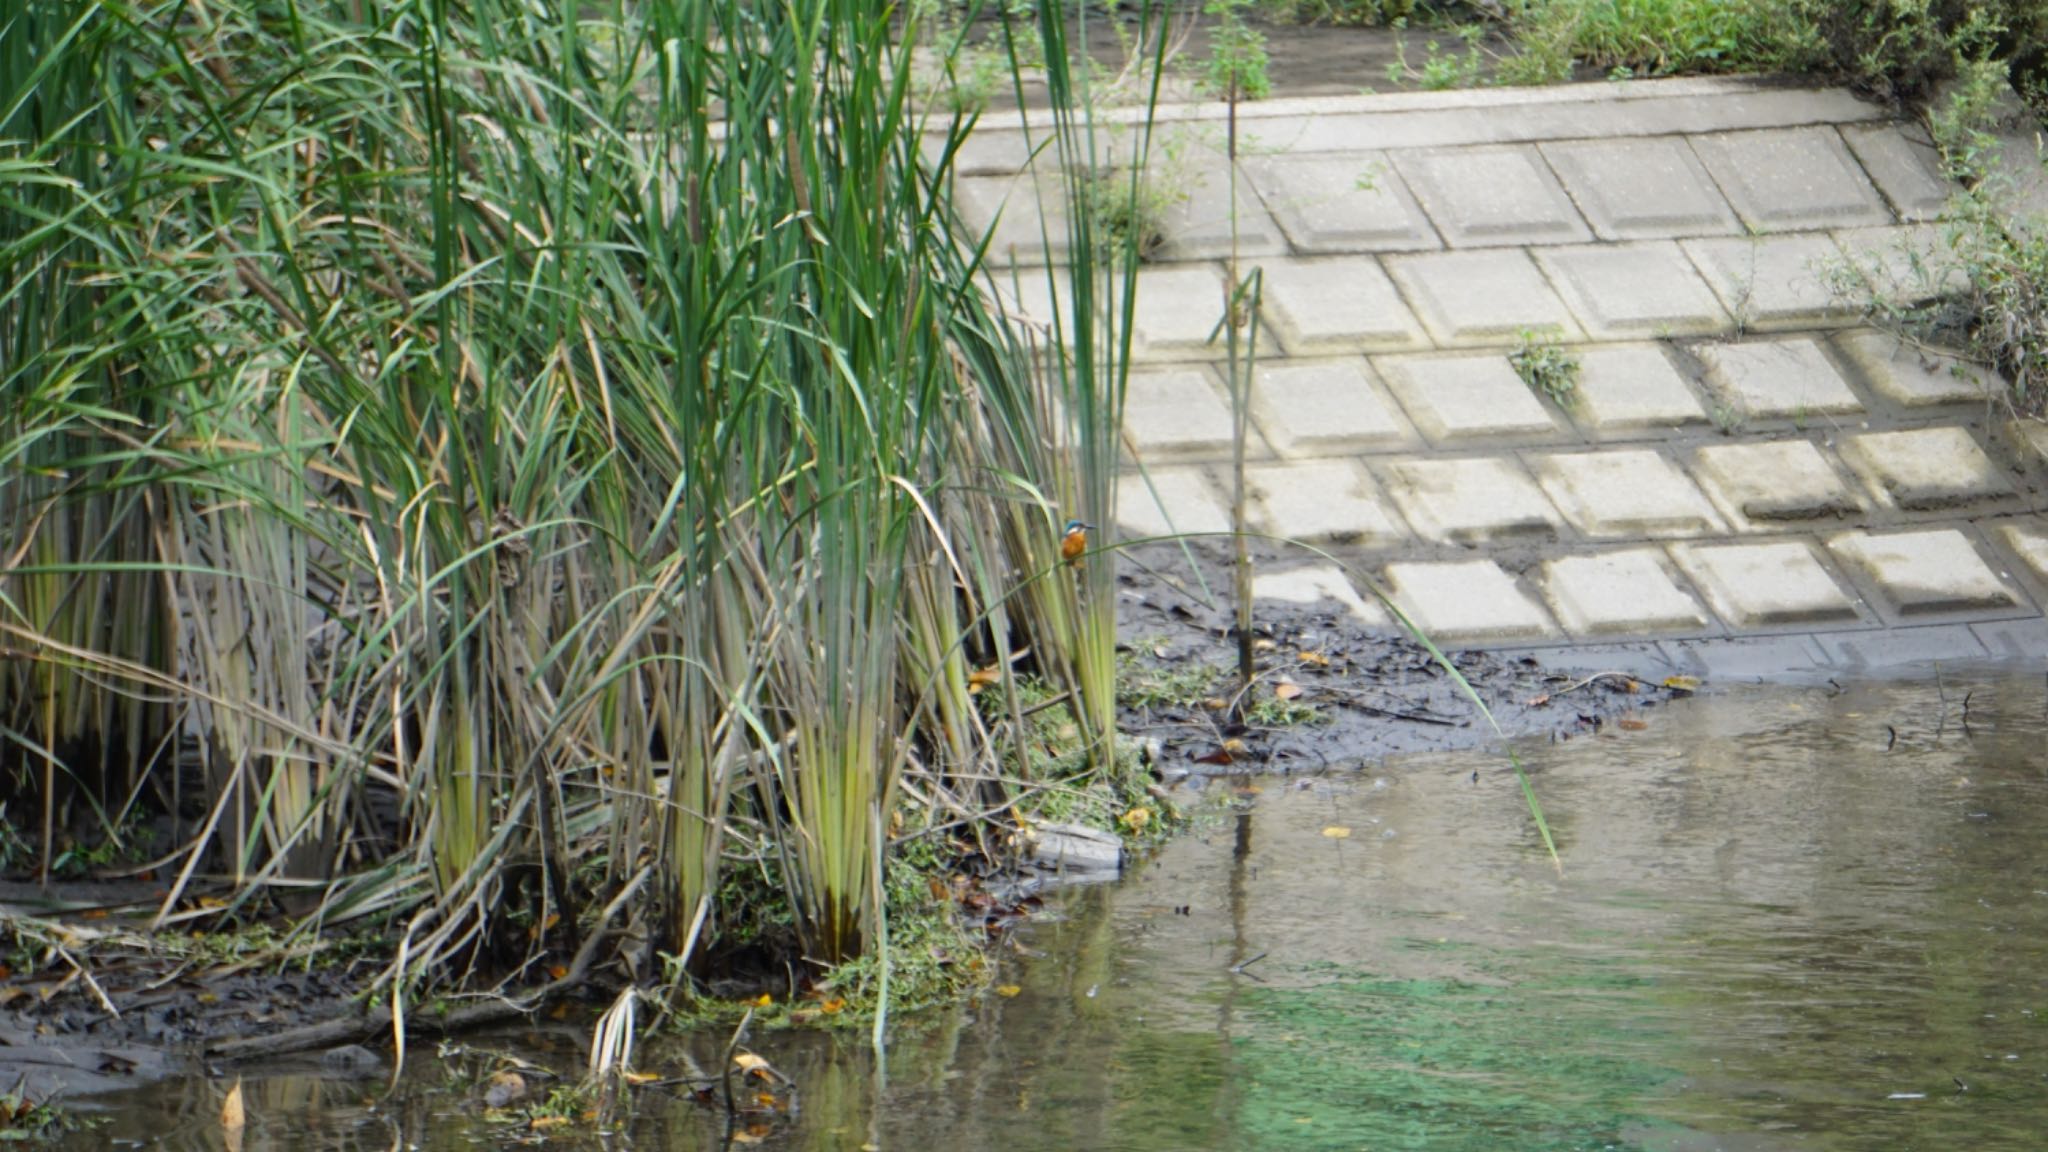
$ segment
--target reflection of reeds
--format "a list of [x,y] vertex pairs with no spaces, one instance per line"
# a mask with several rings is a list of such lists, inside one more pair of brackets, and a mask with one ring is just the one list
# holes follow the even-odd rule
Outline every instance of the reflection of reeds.
[[[1110,563],[1061,564],[1057,526],[1068,514],[1110,525],[1136,254],[1074,242],[1073,309],[1040,357],[1017,335],[954,226],[947,170],[965,127],[920,120],[895,30],[860,3],[623,5],[233,0],[140,14],[92,5],[33,5],[0,28],[0,715],[8,795],[43,813],[45,852],[64,825],[111,836],[135,808],[183,813],[173,901],[203,872],[233,875],[244,897],[319,881],[321,921],[398,915],[409,986],[502,947],[616,931],[694,964],[718,936],[721,862],[742,856],[784,885],[807,953],[831,961],[870,947],[879,921],[877,868],[903,794],[944,820],[999,807],[1001,746],[1021,725],[984,719],[969,690],[970,655],[1009,670],[1021,654],[1071,702],[1100,763],[1111,742],[1114,617]],[[1094,151],[1059,19],[1047,17],[1058,154],[1081,178]]]

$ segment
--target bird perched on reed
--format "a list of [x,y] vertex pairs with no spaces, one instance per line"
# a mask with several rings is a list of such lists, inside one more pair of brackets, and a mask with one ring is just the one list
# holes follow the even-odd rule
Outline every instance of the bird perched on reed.
[[1060,546],[1061,557],[1070,566],[1077,566],[1088,549],[1088,533],[1094,526],[1077,519],[1068,521],[1063,531]]

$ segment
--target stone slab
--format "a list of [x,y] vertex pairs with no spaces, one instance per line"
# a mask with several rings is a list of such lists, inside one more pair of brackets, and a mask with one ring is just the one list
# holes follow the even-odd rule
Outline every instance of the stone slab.
[[1230,407],[1211,371],[1202,365],[1178,369],[1133,372],[1129,377],[1126,394],[1124,430],[1136,452],[1148,462],[1188,456],[1228,456],[1232,450],[1233,424]]
[[1202,468],[1186,466],[1148,469],[1144,474],[1130,473],[1120,477],[1117,494],[1117,522],[1127,537],[1159,537],[1187,533],[1214,533],[1231,531],[1231,519],[1226,501]]
[[1780,679],[1787,677],[1821,679],[1830,662],[1828,655],[1811,635],[1717,638],[1693,640],[1666,640],[1659,645],[1674,668],[1709,681]]
[[1536,149],[1518,146],[1409,150],[1390,153],[1393,162],[1446,242],[1456,248],[1580,242],[1593,239],[1592,233]]
[[1383,504],[1372,481],[1360,464],[1339,460],[1321,460],[1249,467],[1246,471],[1246,485],[1252,504],[1249,521],[1258,532],[1291,540],[1383,547],[1402,541],[1407,537]]
[[1735,629],[1751,629],[1834,623],[1858,619],[1855,605],[1804,542],[1784,541],[1768,543],[1721,545],[1672,545],[1672,554],[1682,570],[1705,595],[1712,609]]
[[1745,225],[1755,230],[1769,232],[1893,223],[1890,211],[1833,127],[1809,127],[1714,134],[1693,138],[1692,145]]
[[1693,350],[1706,367],[1705,380],[1718,398],[1744,420],[1789,419],[1798,422],[1818,416],[1860,413],[1863,404],[1816,340],[1809,338],[1697,345]]
[[[1228,158],[1207,148],[1182,156],[1175,166],[1156,168],[1147,175],[1151,180],[1176,179],[1181,193],[1164,210],[1159,221],[1162,240],[1152,258],[1163,261],[1226,259],[1233,251],[1233,199]],[[1287,240],[1266,209],[1250,180],[1240,168],[1235,190],[1235,244],[1241,257],[1261,257],[1287,252]]]
[[2018,593],[1986,564],[1969,538],[1955,528],[1881,535],[1860,532],[1846,533],[1830,539],[1828,545],[1845,566],[1868,580],[1902,618],[1938,613],[2006,610],[2020,605]]
[[1254,156],[1241,164],[1273,218],[1297,250],[1309,254],[1423,250],[1441,248],[1441,240],[1383,151],[1329,154]]
[[2048,526],[2030,527],[2023,525],[2007,525],[1999,528],[1997,534],[2007,547],[2018,557],[2022,564],[2043,587],[2048,587]]
[[1970,627],[1995,658],[2038,668],[2048,661],[2048,618],[2031,617],[2023,619],[1974,623]]
[[1507,458],[1482,457],[1440,460],[1402,460],[1387,464],[1388,491],[1419,537],[1443,543],[1474,544],[1508,538],[1554,539],[1560,526],[1558,515],[1537,485]]
[[1541,609],[1517,585],[1514,579],[1490,560],[1444,563],[1402,562],[1386,566],[1387,584],[1395,601],[1422,632],[1438,644],[1535,638],[1554,634],[1554,628]]
[[1938,218],[1954,188],[1942,175],[1940,157],[1930,142],[1910,136],[1900,123],[1844,125],[1838,130],[1858,161],[1900,219],[1908,221],[1932,221]]
[[1711,620],[1695,599],[1676,584],[1659,549],[1640,548],[1589,555],[1562,557],[1543,563],[1543,593],[1555,617],[1567,633],[1577,636],[1639,635],[1676,632],[1696,632],[1709,626]]
[[1879,502],[1907,511],[1946,510],[2011,496],[2011,487],[1968,430],[1957,425],[1850,435],[1844,439],[1839,451],[1844,462],[1861,477]]
[[1697,486],[1667,458],[1655,450],[1639,449],[1544,455],[1531,463],[1541,486],[1569,522],[1589,539],[1678,538],[1726,531],[1723,522]]
[[1824,633],[1815,638],[1835,663],[1852,670],[1894,668],[1938,662],[1965,662],[1985,659],[1989,653],[1982,641],[1968,625],[1947,624],[1863,631]]
[[1850,303],[1881,303],[1896,306],[1920,305],[1945,295],[1968,290],[1968,274],[1950,247],[1941,225],[1911,224],[1835,231],[1833,237],[1844,254],[1843,272],[1855,277],[1854,282],[1839,274],[1830,280],[1839,296]]
[[1601,439],[1615,439],[1652,432],[1680,431],[1705,425],[1709,417],[1685,379],[1658,344],[1612,344],[1575,349],[1581,366],[1569,411],[1572,419]]
[[1731,330],[1732,322],[1713,292],[1678,246],[1670,240],[1541,249],[1531,252],[1585,330],[1593,338],[1607,340],[1719,333]]
[[1252,409],[1253,419],[1275,449],[1286,455],[1328,454],[1350,450],[1381,450],[1412,445],[1418,438],[1396,404],[1387,396],[1362,357],[1311,360],[1292,359],[1261,364],[1256,368]]
[[1984,369],[1940,351],[1917,346],[1880,331],[1865,329],[1839,335],[1836,344],[1875,393],[1902,407],[1913,408],[1949,404],[1982,403],[2003,393],[2003,384]]
[[2024,455],[2031,455],[2036,463],[2048,464],[2048,422],[2040,418],[2019,418],[2007,422],[2005,426],[2007,435],[2015,446]]
[[1633,137],[1545,143],[1540,149],[1601,240],[1624,240],[1736,234],[1743,228],[1704,166],[1681,137]]
[[1422,434],[1435,444],[1450,445],[1511,439],[1525,441],[1557,438],[1559,428],[1548,410],[1502,355],[1437,355],[1376,358],[1375,363],[1388,386]]
[[1224,281],[1219,268],[1205,263],[1149,267],[1139,272],[1134,320],[1133,356],[1146,359],[1205,359],[1219,355],[1220,343],[1213,345],[1208,341],[1224,311]]
[[1745,330],[1766,331],[1813,328],[1851,322],[1856,312],[1853,303],[1838,296],[1829,279],[1830,269],[1841,269],[1845,258],[1830,235],[1815,233],[1757,237],[1690,239],[1680,242],[1738,325]]
[[1333,604],[1355,622],[1374,628],[1386,627],[1390,618],[1377,600],[1368,600],[1361,596],[1343,570],[1333,565],[1318,565],[1279,572],[1257,572],[1253,582],[1253,600],[1305,605]]
[[1261,300],[1268,330],[1290,356],[1359,351],[1391,351],[1428,347],[1428,338],[1379,263],[1368,255],[1311,259],[1275,259],[1262,262]]
[[1710,445],[1695,452],[1696,469],[1709,496],[1733,524],[1743,528],[1776,527],[1787,522],[1858,514],[1862,506],[1815,444],[1803,439]]
[[1581,334],[1569,311],[1526,253],[1516,248],[1388,256],[1383,258],[1388,270],[1432,338],[1442,347],[1512,344],[1523,330],[1574,340]]
[[1064,195],[1055,180],[1035,183],[1028,173],[1019,176],[963,177],[955,181],[955,204],[973,242],[988,234],[987,261],[992,265],[1040,265],[1065,261],[1069,253],[1069,225]]

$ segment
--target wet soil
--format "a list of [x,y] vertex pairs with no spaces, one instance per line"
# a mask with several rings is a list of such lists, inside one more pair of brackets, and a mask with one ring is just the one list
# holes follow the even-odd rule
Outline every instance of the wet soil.
[[[1222,772],[1291,772],[1375,766],[1388,756],[1499,745],[1504,738],[1565,741],[1621,723],[1688,690],[1666,686],[1643,669],[1620,668],[1594,677],[1552,669],[1527,656],[1503,657],[1478,648],[1443,651],[1458,678],[1421,642],[1402,632],[1366,627],[1342,607],[1259,603],[1252,628],[1257,683],[1238,701],[1238,642],[1227,561],[1219,546],[1191,544],[1188,551],[1163,545],[1135,551],[1120,575],[1119,626],[1138,682],[1183,686],[1207,681],[1199,697],[1124,708],[1121,727],[1131,736],[1154,743],[1157,770],[1165,780]],[[1283,724],[1258,722],[1260,714],[1276,720],[1281,706],[1310,717]],[[1474,704],[1477,694],[1492,720]]]

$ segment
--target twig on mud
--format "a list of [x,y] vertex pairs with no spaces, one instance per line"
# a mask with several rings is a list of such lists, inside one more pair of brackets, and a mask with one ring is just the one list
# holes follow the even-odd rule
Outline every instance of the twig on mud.
[[1619,679],[1631,683],[1638,683],[1641,678],[1626,672],[1616,671],[1603,671],[1591,675],[1554,692],[1546,693],[1531,699],[1528,706],[1539,706],[1557,697],[1586,687],[1603,679]]
[[121,1014],[94,977],[63,945],[52,942],[51,946],[74,970],[83,980],[103,1009],[109,1016],[116,1020],[121,1019]]

